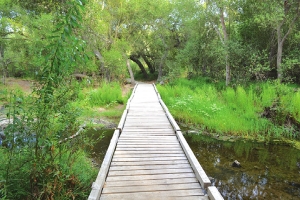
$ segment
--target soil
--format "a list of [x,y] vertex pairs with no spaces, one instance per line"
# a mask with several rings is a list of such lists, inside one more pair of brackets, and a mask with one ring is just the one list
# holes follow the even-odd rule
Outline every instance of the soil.
[[5,86],[8,88],[20,88],[23,92],[28,93],[30,93],[32,90],[31,86],[33,85],[33,81],[31,80],[27,80],[14,78],[10,77],[5,80]]

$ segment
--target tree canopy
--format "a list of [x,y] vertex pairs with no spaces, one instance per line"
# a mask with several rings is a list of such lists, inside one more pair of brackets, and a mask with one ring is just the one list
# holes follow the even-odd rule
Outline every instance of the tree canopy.
[[[109,80],[117,79],[122,81],[129,76],[126,62],[130,60],[136,77],[140,73],[144,78],[155,77],[159,82],[175,78],[183,74],[207,76],[216,81],[225,81],[227,85],[252,80],[280,79],[282,81],[300,82],[299,74],[300,70],[299,45],[300,35],[299,31],[300,1],[296,0],[257,1],[251,0],[202,0],[198,1],[190,0],[125,0],[90,0],[84,5],[86,9],[83,14],[83,23],[80,29],[77,29],[76,34],[85,41],[88,64],[84,66],[77,65],[76,72],[90,75],[99,78]],[[28,76],[35,77],[41,68],[41,60],[46,59],[47,52],[44,47],[48,45],[52,38],[56,36],[55,25],[60,23],[58,16],[65,15],[69,1],[47,1],[1,0],[0,5],[0,61],[1,71],[4,76]],[[71,18],[76,24],[77,18]]]

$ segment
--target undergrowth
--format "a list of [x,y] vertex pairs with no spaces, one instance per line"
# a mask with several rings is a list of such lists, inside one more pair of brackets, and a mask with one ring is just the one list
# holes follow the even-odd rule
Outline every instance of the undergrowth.
[[211,133],[231,135],[264,139],[272,137],[284,137],[294,139],[300,139],[300,91],[287,85],[276,82],[255,83],[245,87],[241,86],[222,88],[215,85],[204,78],[191,79],[193,80],[180,79],[174,82],[164,86],[157,86],[160,93],[165,103],[167,104],[170,111],[179,122],[192,126],[200,127],[203,130]]

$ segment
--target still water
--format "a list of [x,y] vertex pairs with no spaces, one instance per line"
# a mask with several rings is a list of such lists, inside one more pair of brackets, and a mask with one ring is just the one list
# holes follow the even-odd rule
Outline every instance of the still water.
[[[219,190],[225,199],[231,200],[240,199],[246,200],[249,199],[259,199],[275,200],[279,199],[286,200],[300,200],[300,151],[289,146],[249,142],[240,141],[230,142],[220,141],[206,136],[198,135],[185,135],[186,139],[208,176],[213,178],[212,182]],[[107,130],[90,130],[87,134],[95,140],[97,139],[91,154],[98,166],[100,166],[104,157],[114,131],[109,129]],[[238,160],[241,164],[241,168],[233,168],[232,164],[234,160]]]
[[[230,142],[220,141],[207,136],[197,135],[188,135],[186,139],[194,153],[209,177],[213,178],[213,183],[219,190],[225,199],[235,200],[236,199],[266,199],[270,200],[279,199],[285,200],[294,199],[292,200],[300,199],[300,151],[289,146],[249,142],[240,141]],[[233,168],[232,164],[234,160],[238,160],[241,164],[241,168]]]

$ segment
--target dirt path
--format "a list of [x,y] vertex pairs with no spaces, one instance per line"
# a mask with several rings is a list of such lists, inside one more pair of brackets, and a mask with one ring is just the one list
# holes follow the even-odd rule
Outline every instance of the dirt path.
[[6,85],[4,85],[4,88],[11,89],[18,88],[22,90],[22,91],[26,93],[30,93],[32,91],[31,87],[33,83],[33,81],[20,79],[16,78],[13,78],[11,77],[6,79]]

